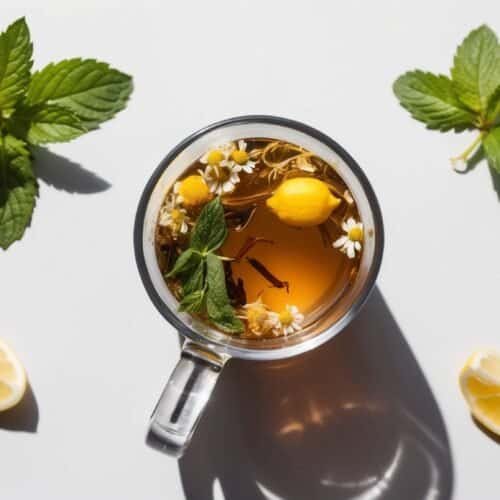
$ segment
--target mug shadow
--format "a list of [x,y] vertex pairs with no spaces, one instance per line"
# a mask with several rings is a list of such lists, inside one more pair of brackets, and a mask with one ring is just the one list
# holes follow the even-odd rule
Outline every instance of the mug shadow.
[[187,452],[178,462],[186,500],[213,500],[215,489],[222,490],[224,500],[450,500],[452,491],[453,471],[451,451],[443,419],[427,382],[378,288],[376,290],[357,319],[332,341],[315,350],[295,358],[263,363],[233,360],[229,363],[217,385],[211,401]]

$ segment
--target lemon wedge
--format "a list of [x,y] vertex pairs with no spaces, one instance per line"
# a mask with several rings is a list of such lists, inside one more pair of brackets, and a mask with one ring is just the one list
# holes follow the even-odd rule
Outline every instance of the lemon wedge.
[[11,349],[0,339],[0,412],[13,407],[21,400],[25,392],[27,383],[24,368]]
[[315,178],[303,177],[298,177],[284,181],[267,201],[267,206],[285,223],[291,226],[300,227],[310,227],[318,225],[326,221],[333,210],[340,204],[341,200],[332,195],[326,183]]
[[490,350],[476,351],[467,361],[460,374],[460,387],[474,417],[489,430],[495,434],[500,435],[500,353]]

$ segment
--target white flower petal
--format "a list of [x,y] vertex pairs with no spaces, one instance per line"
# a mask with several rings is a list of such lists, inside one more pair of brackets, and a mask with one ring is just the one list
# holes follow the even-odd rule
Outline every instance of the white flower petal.
[[227,181],[222,184],[222,188],[223,192],[228,193],[232,192],[233,191],[235,187],[232,181],[230,180]]
[[359,241],[355,241],[357,242],[354,242],[354,247],[357,251],[361,251],[361,243]]
[[350,242],[347,242],[345,246],[346,250],[347,256],[351,259],[355,257],[355,251],[353,242],[349,241]]
[[344,235],[339,238],[333,243],[333,247],[336,248],[342,247],[345,243],[349,241],[348,237]]
[[247,147],[247,143],[243,140],[240,139],[238,142],[238,149],[242,151],[246,151]]

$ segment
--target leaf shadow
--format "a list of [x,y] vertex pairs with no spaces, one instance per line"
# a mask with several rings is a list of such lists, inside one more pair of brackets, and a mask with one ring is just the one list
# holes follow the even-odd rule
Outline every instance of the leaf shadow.
[[37,177],[47,184],[59,190],[74,194],[89,194],[102,192],[107,190],[112,186],[109,182],[95,173],[84,168],[80,164],[73,162],[65,157],[52,152],[46,148],[38,147],[33,150],[35,160],[34,164]]
[[0,429],[15,431],[22,431],[36,434],[39,420],[39,411],[37,401],[34,393],[30,384],[28,383],[25,394],[22,400],[13,408],[4,412],[0,413]]

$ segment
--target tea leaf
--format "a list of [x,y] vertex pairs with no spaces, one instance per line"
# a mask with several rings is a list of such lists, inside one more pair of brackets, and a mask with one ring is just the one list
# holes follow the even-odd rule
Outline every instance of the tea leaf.
[[91,59],[76,58],[50,64],[33,75],[26,98],[28,104],[33,105],[43,103],[55,104],[70,109],[83,123],[87,129],[94,129],[101,123],[111,118],[118,112],[124,108],[133,88],[131,77],[112,68],[108,64]]
[[193,249],[189,248],[179,255],[174,265],[174,266],[166,276],[167,277],[175,277],[181,273],[185,273],[193,268],[197,265],[201,258],[200,254]]
[[496,127],[489,132],[483,139],[483,147],[489,163],[492,168],[497,172],[500,173],[500,127]]
[[0,185],[0,246],[6,250],[13,242],[21,238],[30,221],[35,204],[38,189],[35,177],[33,172],[29,155],[24,153],[25,149],[22,142],[10,136],[0,138],[0,171],[3,177],[3,181]]
[[32,45],[29,30],[24,18],[21,18],[10,25],[4,33],[0,34],[0,110],[5,111],[13,108],[17,102],[21,99],[27,88],[30,80],[30,72],[32,65]]
[[236,316],[233,309],[230,304],[226,286],[224,269],[222,262],[219,257],[214,254],[210,253],[206,256],[207,264],[207,284],[208,288],[207,293],[206,306],[209,317],[214,324],[223,330],[228,332],[235,333],[243,331],[243,323]]
[[475,115],[466,109],[456,96],[451,80],[445,76],[416,70],[405,74],[398,78],[394,84],[393,89],[402,106],[408,110],[414,118],[424,123],[431,129],[438,129],[442,131],[453,129],[463,129],[474,125]]
[[218,249],[224,242],[227,236],[227,229],[224,217],[224,210],[219,196],[216,198],[204,206],[193,230],[190,243],[190,247],[202,252],[212,252]]
[[458,48],[454,60],[454,64],[451,70],[452,80],[460,101],[476,112],[485,113],[488,107],[489,100],[500,83],[500,51],[496,35],[488,26],[484,25],[472,31]]

